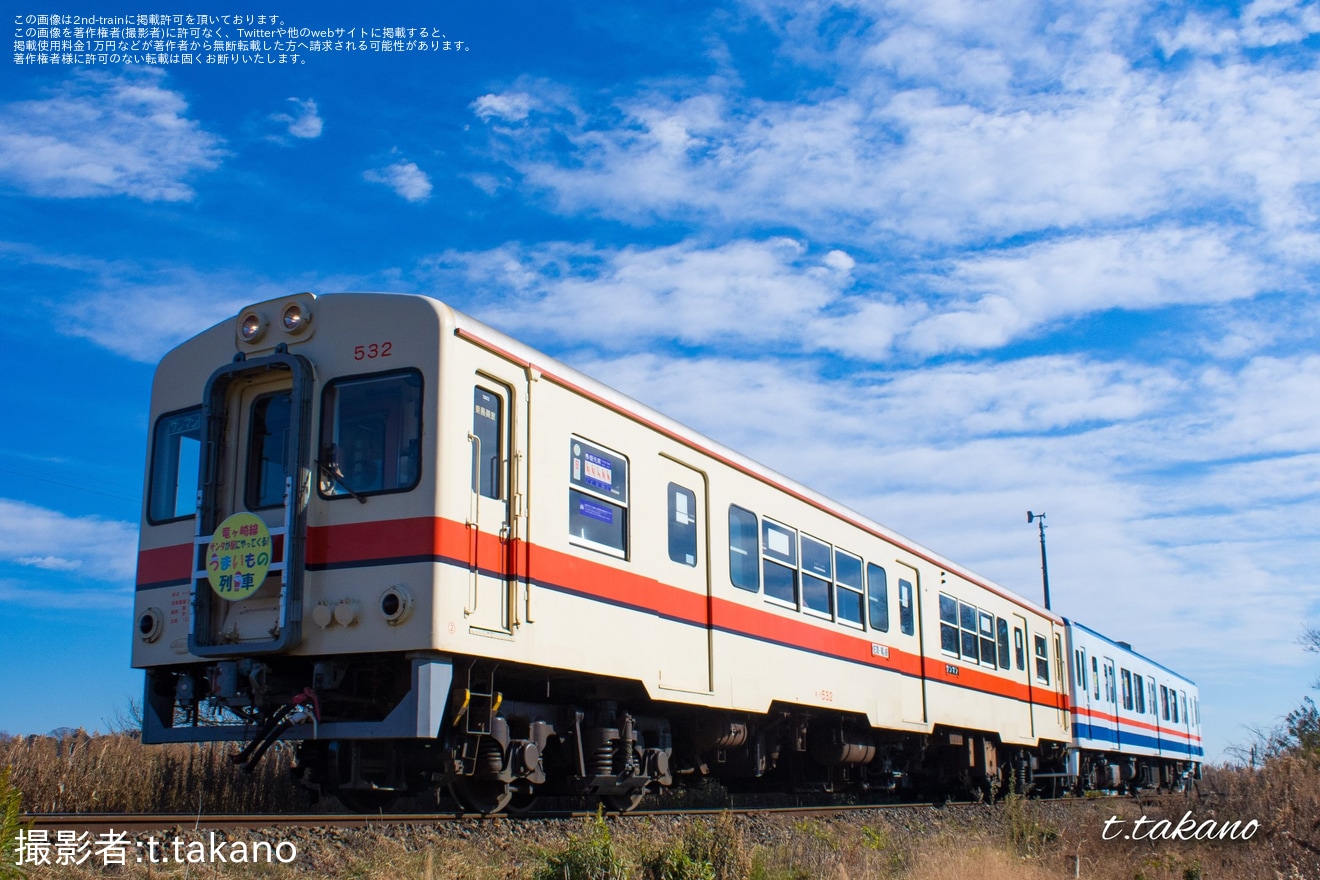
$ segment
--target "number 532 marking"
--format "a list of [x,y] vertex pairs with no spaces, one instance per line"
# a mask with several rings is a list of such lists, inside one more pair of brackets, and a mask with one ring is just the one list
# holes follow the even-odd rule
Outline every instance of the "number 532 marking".
[[360,361],[366,359],[374,359],[384,357],[390,357],[392,350],[392,341],[355,346],[354,351],[354,361]]

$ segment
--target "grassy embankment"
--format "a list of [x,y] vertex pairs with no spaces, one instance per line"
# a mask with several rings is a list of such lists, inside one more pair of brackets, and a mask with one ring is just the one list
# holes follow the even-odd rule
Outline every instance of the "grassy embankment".
[[[994,806],[847,814],[833,819],[750,818],[678,819],[639,816],[517,823],[507,820],[453,823],[432,827],[381,826],[357,830],[272,829],[231,835],[231,840],[285,840],[297,845],[298,857],[290,866],[137,865],[109,869],[89,858],[81,867],[29,867],[31,877],[302,877],[548,880],[552,878],[620,878],[797,880],[803,878],[935,880],[973,876],[981,880],[1040,880],[1078,876],[1098,880],[1300,880],[1320,877],[1320,757],[1277,757],[1258,770],[1210,768],[1194,794],[1150,805],[1113,797],[1066,804],[1017,799]],[[227,761],[228,745],[145,747],[129,736],[54,739],[42,737],[0,740],[0,767],[10,767],[11,781],[27,811],[136,811],[219,812],[297,808],[296,796],[284,772],[288,757],[273,752],[254,777],[242,777]],[[1124,837],[1144,815],[1146,831],[1162,829],[1150,823],[1165,818],[1173,828],[1188,810],[1197,824],[1260,823],[1250,840],[1135,840]],[[191,828],[166,832],[192,841],[207,833],[204,821],[200,834]]]

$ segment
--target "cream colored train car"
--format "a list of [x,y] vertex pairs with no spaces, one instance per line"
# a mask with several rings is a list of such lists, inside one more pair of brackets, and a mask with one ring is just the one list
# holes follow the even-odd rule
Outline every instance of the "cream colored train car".
[[614,808],[631,809],[648,789],[715,774],[732,787],[938,791],[1026,787],[1063,773],[1069,725],[1062,619],[429,297],[381,294],[296,295],[251,306],[168,353],[156,371],[138,568],[133,665],[146,670],[145,741],[245,740],[235,759],[251,767],[277,739],[297,740],[303,783],[365,809],[442,782],[466,808],[490,813],[543,792],[596,795]]

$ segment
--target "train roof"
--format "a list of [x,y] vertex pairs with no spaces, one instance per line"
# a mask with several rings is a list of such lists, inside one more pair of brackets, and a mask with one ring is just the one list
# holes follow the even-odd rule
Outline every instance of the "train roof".
[[1189,685],[1196,687],[1195,682],[1183,675],[1172,670],[1160,663],[1134,650],[1129,644],[1116,641],[1074,620],[1064,618],[1065,624],[1082,630],[1119,650],[1132,655],[1150,664]]
[[678,422],[647,405],[583,373],[432,297],[427,296],[449,309],[454,318],[457,334],[539,373],[541,377],[589,396],[632,419],[656,429],[686,445],[870,533],[894,544],[921,558],[1042,616],[1062,624],[1063,618],[1018,594],[987,579],[867,517]]

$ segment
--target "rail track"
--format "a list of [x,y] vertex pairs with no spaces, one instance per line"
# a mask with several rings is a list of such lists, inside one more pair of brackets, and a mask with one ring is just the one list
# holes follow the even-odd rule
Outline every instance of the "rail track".
[[[528,811],[518,814],[487,815],[443,810],[430,812],[361,814],[329,813],[26,813],[21,820],[40,829],[87,831],[109,830],[133,832],[166,829],[251,829],[275,827],[365,828],[392,825],[419,826],[458,822],[516,823],[526,821],[580,819],[597,815],[594,809],[576,808]],[[671,809],[641,809],[626,813],[608,812],[612,818],[683,817],[717,816],[728,813],[737,816],[794,816],[827,818],[847,813],[937,809],[986,806],[974,801],[948,801],[937,803],[903,802],[892,803],[772,806],[735,806]],[[1173,798],[1196,797],[1188,793],[1144,795],[1136,800],[1143,805]],[[1095,798],[1062,798],[1040,802],[1061,805],[1079,805],[1097,802]]]

